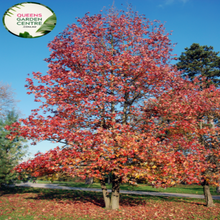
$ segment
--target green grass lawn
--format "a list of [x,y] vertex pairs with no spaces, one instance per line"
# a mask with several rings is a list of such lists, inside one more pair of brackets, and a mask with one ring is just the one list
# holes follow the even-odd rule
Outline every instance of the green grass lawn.
[[[164,189],[162,188],[152,188],[152,187],[145,184],[138,184],[138,186],[132,186],[127,184],[123,184],[120,186],[120,190],[142,191],[159,192],[175,193],[179,193],[194,194],[203,195],[203,187],[200,185],[179,185],[169,188]],[[58,184],[61,186],[77,187],[88,188],[101,188],[100,183],[94,183],[90,185],[85,184],[81,182],[64,182],[54,181],[53,184]],[[220,195],[219,193],[216,193],[216,188],[214,187],[210,187],[211,194],[214,195]],[[38,180],[37,183],[43,183],[48,184],[51,182],[47,181],[42,181]],[[111,183],[110,185],[106,184],[108,189],[111,189]]]

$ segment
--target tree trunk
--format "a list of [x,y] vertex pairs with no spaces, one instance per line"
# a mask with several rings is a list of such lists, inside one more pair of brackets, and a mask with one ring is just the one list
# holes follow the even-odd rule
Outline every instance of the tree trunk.
[[102,177],[104,178],[100,181],[103,194],[103,196],[105,204],[105,208],[108,209],[112,209],[111,205],[111,201],[109,192],[107,190],[105,182],[105,177]]
[[118,177],[113,174],[112,179],[112,190],[111,203],[112,209],[119,209],[119,198],[120,182],[120,177]]
[[212,196],[210,192],[210,188],[208,183],[205,179],[202,185],[203,185],[203,188],[204,194],[206,205],[207,207],[211,207],[215,206],[213,202],[213,200]]
[[93,177],[89,178],[88,176],[85,181],[86,182],[84,183],[89,185],[93,183]]
[[108,185],[110,185],[111,181],[110,174],[108,176]]
[[116,176],[113,173],[112,180],[112,192],[110,197],[110,193],[107,190],[105,181],[105,177],[103,177],[101,181],[100,181],[103,194],[103,196],[105,204],[105,208],[108,209],[119,209],[119,190],[120,186],[121,178]]
[[216,187],[216,193],[220,193],[220,177],[218,180],[219,186]]

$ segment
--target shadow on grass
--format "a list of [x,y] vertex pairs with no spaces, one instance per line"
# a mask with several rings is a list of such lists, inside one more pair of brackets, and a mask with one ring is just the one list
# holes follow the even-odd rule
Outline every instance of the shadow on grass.
[[[13,194],[23,194],[30,193],[30,196],[25,199],[40,200],[55,201],[58,203],[79,203],[77,202],[85,203],[89,202],[101,207],[104,207],[104,202],[103,197],[101,192],[74,191],[55,189],[32,188],[20,187],[7,187],[0,189],[0,196],[5,196]],[[205,206],[204,200],[200,199],[193,199],[174,197],[160,196],[140,195],[136,195],[120,194],[120,206],[131,206],[146,205],[150,202],[176,202],[180,203],[194,204],[200,206]],[[215,200],[215,204],[220,203],[220,200]]]

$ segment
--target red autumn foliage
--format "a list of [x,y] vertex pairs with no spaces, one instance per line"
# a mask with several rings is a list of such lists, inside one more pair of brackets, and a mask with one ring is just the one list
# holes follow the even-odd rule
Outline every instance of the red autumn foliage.
[[[33,78],[39,82],[35,85],[31,78],[27,78],[29,94],[35,94],[35,101],[42,103],[39,109],[34,109],[31,116],[21,120],[22,124],[14,124],[16,131],[11,133],[11,138],[19,135],[35,141],[48,140],[66,144],[62,149],[57,148],[46,153],[37,155],[34,159],[21,164],[16,169],[20,172],[25,171],[37,176],[48,174],[52,175],[58,172],[64,172],[84,178],[93,177],[100,178],[106,207],[114,209],[119,208],[119,187],[121,182],[128,182],[132,183],[133,179],[143,179],[155,186],[168,187],[185,180],[189,182],[199,182],[203,175],[202,170],[206,170],[211,166],[206,157],[212,152],[199,141],[202,135],[211,134],[211,130],[207,128],[198,129],[198,113],[211,112],[208,90],[201,91],[192,83],[180,78],[180,73],[168,63],[171,58],[172,46],[163,26],[158,22],[151,22],[131,11],[127,13],[120,13],[110,10],[108,14],[104,16],[100,14],[92,16],[86,15],[76,23],[69,26],[48,45],[52,51],[50,56],[47,60],[49,69],[46,75],[38,72],[33,74]],[[112,196],[111,202],[105,186],[104,177],[111,173],[113,180]],[[163,117],[173,121],[167,125],[157,122]],[[169,130],[173,134],[163,140],[158,137],[162,135]],[[213,88],[212,94],[217,100],[219,97],[219,91]],[[157,105],[149,108],[152,103]],[[45,115],[40,111],[44,111]]]
[[220,132],[219,125],[220,90],[211,85],[208,89],[206,86],[207,81],[202,83],[196,78],[193,85],[185,83],[183,87],[178,87],[147,103],[145,113],[146,117],[149,118],[150,114],[160,120],[157,122],[161,128],[157,131],[157,135],[160,141],[171,144],[178,152],[182,152],[184,155],[181,159],[186,169],[178,176],[186,183],[190,184],[195,183],[203,185],[207,206],[214,206],[208,185],[218,185],[220,176],[220,147],[219,136]]
[[[149,118],[150,109],[153,109],[152,114],[160,119],[159,126],[161,127],[158,131],[157,135],[165,142],[177,147],[180,152],[185,152],[185,155],[197,156],[196,164],[191,161],[191,168],[189,165],[185,181],[188,183],[202,183],[203,179],[207,179],[209,183],[215,185],[219,177],[219,170],[220,155],[219,134],[220,132],[218,118],[219,120],[220,96],[220,90],[212,86],[205,88],[205,84],[198,84],[197,78],[193,84],[186,84],[181,88],[179,87],[168,92],[148,103],[146,107],[145,114]],[[194,169],[196,165],[201,166],[197,172]],[[200,86],[204,86],[203,90]],[[215,118],[216,122],[213,122]]]

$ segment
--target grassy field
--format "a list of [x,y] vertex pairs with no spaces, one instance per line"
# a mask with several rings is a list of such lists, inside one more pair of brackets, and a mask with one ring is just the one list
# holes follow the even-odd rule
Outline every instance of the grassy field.
[[[140,184],[137,186],[133,186],[126,184],[124,184],[120,186],[120,190],[124,190],[141,191],[160,192],[175,193],[179,193],[194,194],[203,195],[203,187],[200,185],[179,185],[169,188],[165,189],[161,188],[153,188],[150,186],[144,184]],[[57,184],[58,184],[62,186],[76,187],[89,188],[101,188],[100,183],[94,183],[90,185],[85,184],[80,182],[63,182],[55,181],[52,183]],[[219,193],[216,193],[216,191],[215,187],[211,187],[210,190],[212,195],[220,195]],[[39,181],[38,179],[37,183],[45,183],[47,184],[51,182],[47,181]],[[111,183],[109,186],[107,183],[107,188],[111,189]]]
[[103,199],[101,193],[77,191],[57,190],[48,189],[30,188],[14,187],[16,188],[5,188],[0,190],[0,220],[17,219],[21,220],[36,219],[48,219],[52,220],[59,219],[95,220],[104,219],[102,220],[121,219],[129,220],[156,219],[188,219],[209,220],[220,219],[220,200],[215,200],[215,208],[208,208],[204,206],[204,200],[166,197],[141,196],[133,195],[121,195],[120,200],[120,210],[105,210]]

